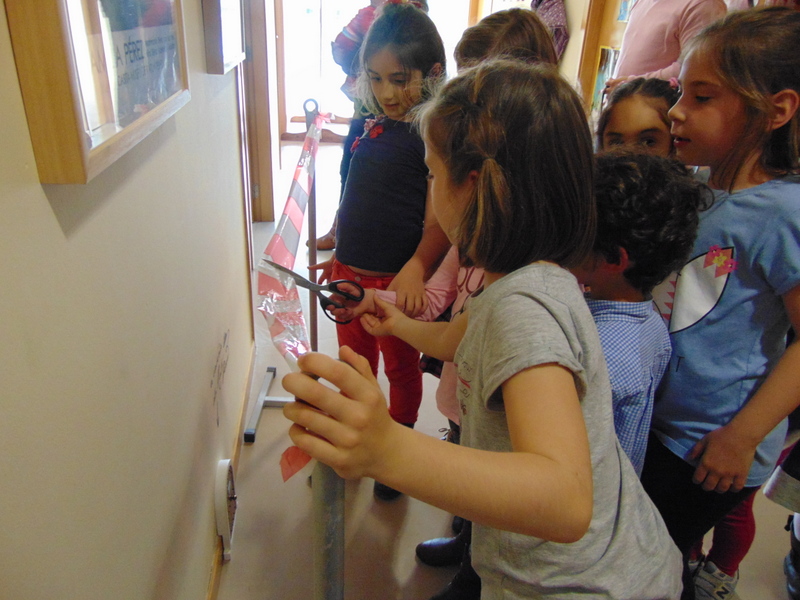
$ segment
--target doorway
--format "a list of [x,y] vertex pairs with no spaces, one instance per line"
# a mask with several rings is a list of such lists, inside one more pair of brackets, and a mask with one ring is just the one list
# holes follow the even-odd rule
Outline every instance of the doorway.
[[[303,106],[306,99],[315,98],[322,112],[331,112],[336,118],[323,135],[323,142],[340,143],[353,109],[352,103],[340,89],[345,76],[342,70],[332,59],[331,43],[336,36],[369,0],[251,0],[245,3],[247,58],[245,62],[245,90],[247,101],[253,217],[254,221],[271,221],[275,219],[274,202],[280,206],[281,198],[275,195],[273,164],[279,169],[281,165],[281,138],[292,132],[302,139],[305,128]],[[429,15],[437,26],[447,51],[449,77],[455,74],[453,50],[465,28],[491,13],[514,6],[530,5],[529,0],[429,0]]]

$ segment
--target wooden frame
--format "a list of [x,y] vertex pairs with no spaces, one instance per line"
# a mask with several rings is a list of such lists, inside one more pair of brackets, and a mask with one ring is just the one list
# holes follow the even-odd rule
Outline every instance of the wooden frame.
[[203,0],[202,4],[206,53],[207,72],[213,74],[225,74],[245,59],[245,40],[243,24],[244,7],[241,0]]
[[249,2],[245,3],[245,26],[247,57],[241,68],[245,79],[244,87],[247,121],[248,168],[251,191],[253,221],[274,221],[273,192],[273,168],[279,168],[280,154],[279,135],[273,135],[272,127],[278,125],[277,110],[277,70],[275,53],[275,8],[272,2]]
[[180,0],[161,0],[150,5],[162,9],[156,13],[150,11],[131,26],[131,0],[6,0],[5,5],[18,74],[40,181],[44,183],[87,183],[151,133],[189,100],[188,74]]
[[588,111],[592,107],[594,91],[602,52],[601,47],[607,47],[617,49],[621,46],[621,42],[627,22],[617,20],[620,13],[621,0],[589,0],[588,13],[586,19],[585,33],[579,63],[578,81],[583,94],[584,101]]

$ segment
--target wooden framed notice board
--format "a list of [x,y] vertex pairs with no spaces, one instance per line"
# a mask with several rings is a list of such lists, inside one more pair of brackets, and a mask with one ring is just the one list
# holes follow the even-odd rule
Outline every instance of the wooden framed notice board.
[[6,0],[5,4],[16,64],[39,176],[41,183],[86,183],[123,155],[183,106],[190,98],[180,0]]

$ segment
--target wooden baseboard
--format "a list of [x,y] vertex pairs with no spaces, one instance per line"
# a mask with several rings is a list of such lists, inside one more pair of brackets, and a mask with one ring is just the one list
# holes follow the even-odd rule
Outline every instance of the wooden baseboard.
[[[251,353],[247,379],[244,392],[244,396],[238,422],[231,461],[235,478],[238,473],[238,464],[243,442],[244,427],[246,423],[253,380],[254,371],[256,360],[256,354],[255,339],[251,343]],[[221,538],[218,534],[215,538],[215,546],[206,600],[217,600],[220,584],[222,569],[224,562],[222,557],[223,553],[223,546]]]
[[220,536],[216,536],[216,542],[214,554],[214,560],[212,565],[209,584],[207,593],[206,600],[217,600],[220,585],[222,565],[223,565],[222,557],[223,549],[222,540]]

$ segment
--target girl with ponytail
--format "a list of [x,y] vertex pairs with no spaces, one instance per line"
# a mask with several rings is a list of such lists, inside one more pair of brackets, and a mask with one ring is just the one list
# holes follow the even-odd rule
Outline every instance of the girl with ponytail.
[[[393,422],[367,361],[348,348],[341,348],[338,360],[311,352],[298,361],[302,372],[285,376],[283,388],[305,402],[288,403],[283,412],[294,423],[289,432],[294,443],[347,478],[371,477],[403,492],[472,521],[472,562],[482,581],[481,598],[541,598],[676,599],[680,594],[680,554],[615,437],[608,374],[595,325],[575,277],[563,267],[581,264],[592,248],[595,232],[592,141],[580,98],[552,66],[491,59],[453,79],[422,109],[419,118],[429,173],[432,208],[449,240],[460,249],[465,261],[485,269],[484,292],[469,299],[466,310],[448,323],[426,323],[407,317],[392,305],[378,300],[379,315],[364,314],[360,321],[371,333],[396,335],[428,354],[456,363],[462,430],[461,445],[449,444]],[[315,375],[329,381],[339,392],[311,377]]]

